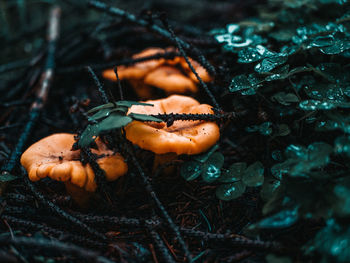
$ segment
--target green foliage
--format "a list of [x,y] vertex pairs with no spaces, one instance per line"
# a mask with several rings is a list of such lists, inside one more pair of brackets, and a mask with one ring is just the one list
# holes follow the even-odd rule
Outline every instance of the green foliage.
[[1,183],[9,182],[17,179],[20,178],[16,176],[9,173],[3,173],[0,178],[0,183]]
[[327,221],[327,225],[322,230],[318,232],[313,241],[308,244],[305,248],[307,254],[315,252],[322,254],[322,262],[333,262],[335,261],[344,263],[350,261],[350,252],[349,248],[350,244],[350,230],[349,226],[345,226],[336,222],[335,220],[331,219]]
[[245,191],[247,187],[258,187],[262,185],[264,181],[264,166],[259,162],[255,162],[247,167],[247,163],[234,163],[227,169],[223,169],[224,157],[221,153],[215,151],[218,149],[217,144],[206,153],[194,157],[189,161],[183,163],[180,170],[182,177],[189,181],[196,179],[200,176],[205,183],[211,183],[215,182],[219,183],[216,189],[216,195],[219,199],[227,201],[240,197]]
[[88,113],[93,113],[95,114],[89,117],[89,121],[94,122],[93,124],[89,124],[83,132],[80,137],[78,144],[81,147],[86,147],[90,145],[97,137],[97,136],[103,132],[120,129],[128,124],[134,120],[145,121],[162,122],[162,120],[155,117],[143,114],[139,114],[133,113],[126,115],[129,107],[133,105],[150,106],[154,106],[151,104],[149,104],[131,101],[119,101],[117,102],[104,104],[91,109]]
[[[262,118],[245,126],[239,136],[257,136],[266,142],[266,149],[260,157],[264,167],[254,163],[255,170],[246,174],[248,168],[241,163],[232,164],[232,173],[223,172],[217,181],[227,183],[217,188],[222,199],[229,200],[238,197],[247,186],[261,186],[260,195],[265,204],[262,212],[265,217],[248,228],[256,233],[277,229],[289,228],[301,219],[310,219],[325,220],[328,224],[319,230],[315,237],[307,246],[306,253],[319,254],[324,262],[349,262],[350,228],[350,139],[350,72],[349,68],[350,48],[350,6],[347,0],[296,0],[280,1],[270,0],[267,5],[259,6],[258,17],[228,25],[225,29],[217,30],[211,32],[227,54],[237,64],[232,68],[233,76],[226,92],[232,93],[234,106],[258,112],[262,110],[269,113],[268,117]],[[270,255],[267,262],[280,262],[277,257]]]

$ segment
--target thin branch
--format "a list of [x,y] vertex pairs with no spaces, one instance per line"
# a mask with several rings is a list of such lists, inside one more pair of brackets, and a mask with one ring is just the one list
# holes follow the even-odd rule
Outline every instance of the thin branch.
[[184,49],[183,41],[180,41],[180,38],[177,37],[164,16],[162,20],[160,21],[162,21],[164,25],[170,33],[171,37],[175,42],[182,56],[183,56],[191,70],[196,77],[200,84],[211,100],[214,105],[218,110],[222,110],[215,97],[207,86],[198,74],[194,68],[187,55]]
[[229,113],[217,114],[175,114],[171,113],[169,114],[161,114],[151,115],[149,116],[155,117],[161,119],[166,122],[168,127],[172,125],[174,121],[180,120],[193,121],[203,120],[206,121],[217,121],[233,119],[237,118],[237,114],[234,112],[227,112]]
[[98,89],[100,95],[102,99],[103,103],[108,103],[109,101],[103,86],[96,75],[93,70],[89,65],[87,68],[87,69],[94,81]]
[[25,182],[36,198],[38,198],[40,202],[53,212],[64,219],[72,223],[93,236],[97,237],[97,238],[102,240],[106,240],[106,237],[102,234],[98,232],[94,229],[90,227],[78,219],[69,214],[53,203],[45,198],[44,195],[39,192],[36,188],[33,183],[31,183],[27,177],[26,172],[21,169],[24,177]]
[[[133,65],[134,64],[151,60],[156,60],[164,58],[165,59],[172,59],[181,55],[177,52],[166,52],[162,53],[157,53],[153,55],[137,58],[129,58],[116,61],[114,61],[102,64],[90,64],[91,68],[95,69],[96,70],[106,69],[111,67],[120,66],[124,65],[125,66]],[[90,65],[76,65],[78,66],[65,67],[57,69],[58,73],[58,74],[71,73],[75,73],[84,69]]]
[[48,45],[47,55],[46,60],[46,64],[37,87],[38,91],[36,95],[36,99],[30,108],[29,119],[25,126],[23,131],[16,145],[9,158],[5,164],[1,169],[1,176],[11,173],[14,168],[18,162],[19,158],[22,153],[24,147],[40,115],[41,111],[45,104],[47,99],[49,90],[53,81],[55,64],[55,57],[56,45],[59,34],[59,26],[61,9],[57,5],[51,9],[49,18],[48,33],[47,37]]
[[63,243],[59,241],[49,239],[39,238],[20,237],[10,238],[6,236],[0,237],[0,242],[1,246],[6,246],[11,245],[27,247],[35,248],[39,248],[43,250],[49,250],[62,253],[63,254],[68,254],[84,259],[84,261],[98,262],[103,263],[113,263],[113,261],[99,255],[95,252],[86,249],[72,244]]
[[123,94],[121,83],[118,73],[118,69],[116,65],[114,68],[115,76],[116,74],[118,88],[119,90],[120,100],[123,100],[124,99]]
[[167,222],[169,226],[172,230],[176,236],[177,239],[185,254],[186,258],[188,262],[192,262],[192,257],[190,252],[179,230],[179,228],[174,222],[161,202],[154,191],[149,178],[144,172],[142,168],[135,155],[133,145],[131,145],[128,141],[127,143],[128,155],[129,155],[137,170],[140,175],[143,182],[146,190],[150,196],[153,200],[160,211],[163,217]]
[[[110,6],[102,2],[94,0],[89,1],[89,6],[97,10],[106,12],[111,15],[122,17],[133,23],[137,24],[146,28],[157,34],[162,36],[174,43],[174,41],[170,33],[162,28],[155,24],[150,25],[148,21],[138,18],[134,15],[118,8]],[[197,49],[192,47],[191,45],[184,41],[178,38],[175,39],[187,50],[190,50],[198,60],[198,61],[211,75],[215,76],[216,72],[215,68],[211,65]]]

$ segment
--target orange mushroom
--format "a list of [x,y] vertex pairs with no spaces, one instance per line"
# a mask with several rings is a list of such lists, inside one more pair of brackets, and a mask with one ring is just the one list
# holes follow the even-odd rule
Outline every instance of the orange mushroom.
[[[48,177],[55,180],[65,182],[68,190],[78,190],[82,195],[82,190],[89,192],[94,192],[97,187],[95,180],[95,174],[89,164],[83,165],[80,161],[80,150],[72,150],[72,147],[75,142],[74,134],[61,133],[54,134],[44,138],[30,146],[22,155],[20,161],[23,167],[27,170],[30,181],[37,181],[43,178]],[[112,181],[125,174],[128,168],[122,156],[109,150],[105,144],[100,139],[96,139],[97,149],[91,149],[92,153],[97,155],[97,162],[101,168],[105,171],[105,176],[108,181]]]
[[[155,87],[164,90],[166,94],[187,93],[194,93],[198,91],[197,85],[196,84],[198,81],[183,57],[176,57],[172,59],[164,59],[152,60],[137,63],[131,66],[122,66],[118,67],[118,74],[120,79],[127,79],[134,88],[139,97],[143,98],[147,98],[151,97],[150,87]],[[166,49],[154,48],[147,49],[133,56],[134,59],[150,56],[167,52],[175,51],[176,50],[170,47]],[[191,59],[190,61],[196,71],[205,83],[211,81],[211,77],[203,67],[197,62]],[[108,69],[103,72],[103,77],[116,82],[116,77],[113,69]]]
[[160,87],[168,94],[177,93],[183,93],[190,92],[194,93],[197,92],[197,87],[195,83],[189,78],[182,74],[180,70],[175,67],[163,65],[150,72],[144,79],[144,84],[151,86]]
[[[186,154],[191,155],[198,154],[207,150],[217,142],[220,136],[219,126],[214,122],[202,121],[180,121],[175,121],[169,128],[164,122],[160,123],[133,121],[125,127],[126,138],[143,149],[150,150],[157,154],[176,153],[177,155]],[[128,113],[153,114],[186,113],[184,114],[213,114],[212,107],[206,104],[201,104],[191,97],[180,95],[173,95],[167,98],[158,100],[151,100],[144,102],[155,105],[152,107],[148,107],[135,105],[130,108]]]

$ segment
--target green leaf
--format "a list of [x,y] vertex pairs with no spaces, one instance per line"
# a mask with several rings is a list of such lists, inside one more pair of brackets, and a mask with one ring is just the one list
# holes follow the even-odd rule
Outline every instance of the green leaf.
[[291,103],[295,103],[300,101],[299,100],[298,98],[295,94],[291,93],[279,92],[277,93],[270,98],[274,101],[280,102],[279,103],[286,106],[291,105]]
[[291,132],[288,126],[289,125],[284,124],[280,124],[279,126],[278,124],[278,130],[275,135],[278,136],[287,136]]
[[231,165],[227,171],[223,172],[218,181],[220,182],[227,183],[232,183],[241,180],[244,173],[248,164],[240,162],[239,163],[235,163]]
[[218,178],[220,177],[221,173],[221,168],[223,165],[224,161],[224,157],[221,153],[217,152],[216,152],[212,154],[206,162],[203,168],[202,173],[202,177],[204,181],[209,183],[213,182]]
[[120,107],[116,108],[110,108],[102,109],[89,118],[90,121],[95,120],[97,121],[98,120],[102,118],[104,118],[108,116],[113,112],[117,112],[116,111],[123,113],[126,113],[127,110],[127,108],[125,112],[124,109]]
[[132,122],[132,118],[128,116],[126,116],[116,113],[112,113],[112,114],[103,120],[98,124],[98,129],[101,133],[101,131],[106,131],[114,129],[118,129],[123,127]]
[[216,144],[212,147],[206,152],[202,154],[196,155],[193,157],[193,159],[201,163],[205,163],[208,159],[215,151],[219,149],[219,148],[218,144]]
[[280,181],[273,178],[265,178],[260,193],[261,198],[265,201],[267,201],[271,199],[278,188],[280,187],[281,183]]
[[298,209],[296,208],[292,208],[294,209],[289,209],[283,210],[275,214],[260,221],[251,227],[256,227],[262,229],[268,229],[285,228],[289,227],[296,223],[296,222],[299,218]]
[[90,145],[97,137],[99,134],[99,125],[97,124],[93,124],[95,125],[88,125],[83,132],[80,137],[78,144],[81,147],[86,147]]
[[180,172],[181,176],[186,180],[189,181],[193,180],[197,178],[201,175],[202,171],[202,164],[196,161],[187,161],[189,162],[185,162],[181,165]]
[[259,63],[255,66],[255,71],[259,73],[264,73],[272,71],[272,70],[288,61],[288,55],[286,54],[279,54],[277,55],[276,55],[265,58]]
[[348,136],[343,136],[336,138],[336,139],[334,143],[334,152],[340,154],[346,154],[349,158],[350,156],[350,137]]
[[259,79],[253,74],[249,74],[248,76],[244,75],[240,75],[236,76],[233,78],[229,87],[230,92],[235,92],[239,91],[242,95],[253,95],[255,94],[255,90],[261,85]]
[[128,113],[128,116],[136,120],[142,121],[159,122],[163,122],[163,120],[150,115],[134,113],[130,113],[129,115]]
[[239,51],[238,56],[238,62],[241,63],[251,63],[256,62],[263,59],[263,58],[271,56],[275,54],[275,53],[268,50],[268,49],[261,45],[257,45],[256,47],[249,47]]
[[17,179],[20,178],[7,172],[3,173],[0,176],[0,183],[2,183],[12,181]]
[[333,147],[325,143],[319,142],[310,145],[306,148],[301,146],[295,145],[291,145],[287,147],[286,152],[286,157],[288,158],[285,162],[274,165],[271,169],[272,174],[278,179],[282,179],[284,174],[288,174],[292,176],[306,176],[307,173],[313,169],[321,167],[327,164],[330,159],[330,155],[333,151]]
[[324,53],[325,54],[332,55],[339,54],[345,51],[346,50],[350,49],[350,36],[346,36],[345,34],[337,33],[334,36],[334,40],[332,45],[325,47],[320,48],[320,51]]
[[350,118],[349,116],[344,114],[340,114],[339,112],[326,112],[326,115],[327,119],[321,120],[317,123],[317,125],[315,129],[317,131],[326,131],[339,129],[343,131],[345,133],[350,133]]
[[250,132],[254,132],[259,131],[261,135],[267,136],[271,134],[272,134],[272,123],[270,122],[265,122],[260,125],[255,125],[248,127],[246,127],[246,131]]
[[319,110],[330,110],[335,108],[338,106],[338,102],[326,101],[310,100],[306,100],[299,103],[299,107],[304,110],[308,111]]
[[114,103],[118,106],[127,107],[128,107],[128,108],[134,105],[145,106],[155,106],[152,104],[139,102],[133,101],[118,101]]
[[342,179],[339,183],[335,185],[334,190],[334,195],[336,196],[337,200],[333,202],[333,207],[332,207],[337,216],[342,217],[346,217],[350,215],[350,187],[349,180],[347,177],[346,179]]
[[345,263],[350,262],[350,252],[349,248],[350,240],[350,229],[348,225],[341,225],[334,220],[335,219],[327,220],[327,225],[320,230],[316,235],[312,241],[307,245],[305,249],[307,254],[311,254],[313,252],[318,252],[318,254],[322,256],[322,262],[334,262]]
[[107,109],[113,108],[117,106],[118,107],[124,107],[128,108],[134,105],[149,106],[153,106],[153,104],[144,103],[140,102],[132,101],[118,101],[114,103],[112,103],[112,102],[95,107],[88,111],[87,113],[90,114],[94,112],[102,110]]
[[237,198],[241,196],[245,191],[246,187],[241,181],[237,181],[239,182],[229,183],[231,184],[225,184],[221,185],[216,188],[216,196],[220,199],[226,201],[232,200]]
[[243,183],[247,186],[252,187],[257,187],[262,185],[264,181],[264,168],[261,162],[255,162],[247,168],[242,178]]
[[90,114],[97,111],[104,109],[107,109],[115,107],[115,104],[111,103],[107,103],[107,104],[100,105],[89,110],[87,113]]

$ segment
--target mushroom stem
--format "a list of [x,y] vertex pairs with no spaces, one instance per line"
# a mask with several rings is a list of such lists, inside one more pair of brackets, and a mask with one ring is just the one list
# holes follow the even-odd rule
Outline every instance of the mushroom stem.
[[[172,161],[176,160],[178,155],[175,153],[170,152],[172,153],[160,154],[155,154],[155,156],[153,166],[153,171],[154,173],[157,169],[159,167],[163,165]],[[172,164],[171,166],[164,168],[163,171],[164,173],[169,174],[173,172],[174,168],[174,167]]]
[[69,181],[66,181],[65,184],[66,190],[67,192],[78,205],[83,208],[87,208],[88,206],[89,201],[93,194],[93,192],[86,191],[85,189],[80,187],[73,184]]

